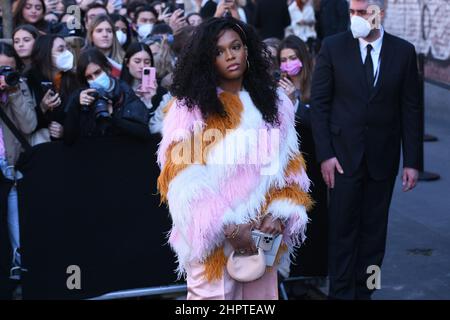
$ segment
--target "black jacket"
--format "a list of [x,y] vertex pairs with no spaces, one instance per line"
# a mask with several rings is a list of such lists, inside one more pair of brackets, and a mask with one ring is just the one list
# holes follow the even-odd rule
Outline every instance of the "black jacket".
[[123,81],[115,79],[116,83],[113,92],[113,112],[110,118],[96,119],[95,110],[95,102],[90,106],[85,109],[83,109],[79,102],[79,96],[83,88],[71,95],[67,108],[67,112],[64,127],[64,141],[68,144],[70,144],[80,137],[116,136],[127,135],[142,139],[146,139],[150,138],[150,133],[148,124],[149,118],[149,111],[142,102],[135,94],[133,90]]
[[359,167],[364,158],[370,174],[374,179],[384,179],[397,174],[399,162],[401,142],[403,147],[403,167],[419,168],[419,150],[421,139],[419,132],[421,117],[421,107],[418,96],[418,75],[415,48],[410,43],[385,32],[382,45],[379,76],[375,87],[369,92],[358,40],[353,38],[352,33],[348,31],[325,39],[318,56],[312,82],[312,102],[311,117],[313,133],[319,162],[336,157],[342,166],[345,175],[352,175]]
[[324,38],[338,33],[347,31],[349,26],[350,19],[349,18],[349,6],[347,0],[321,0],[319,12],[317,14],[317,22],[316,26],[319,39],[324,39]]
[[259,0],[256,5],[255,13],[254,18],[255,27],[257,28],[262,39],[266,39],[271,37],[275,37],[279,39],[284,39],[284,32],[285,28],[289,26],[291,22],[288,8],[286,0]]

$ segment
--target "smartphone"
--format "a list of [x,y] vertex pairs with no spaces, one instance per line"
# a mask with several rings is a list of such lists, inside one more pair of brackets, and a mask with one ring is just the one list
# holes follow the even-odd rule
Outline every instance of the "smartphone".
[[280,81],[281,77],[281,72],[279,71],[274,71],[273,74],[274,77],[277,82]]
[[180,9],[184,11],[185,10],[184,1],[185,0],[175,0],[174,10]]
[[42,81],[41,84],[44,90],[44,94],[46,94],[48,90],[51,90],[50,95],[53,96],[56,94],[54,87],[52,82],[46,81]]
[[142,73],[142,80],[141,87],[144,92],[148,92],[152,89],[157,89],[155,88],[156,78],[156,69],[153,67],[144,67]]

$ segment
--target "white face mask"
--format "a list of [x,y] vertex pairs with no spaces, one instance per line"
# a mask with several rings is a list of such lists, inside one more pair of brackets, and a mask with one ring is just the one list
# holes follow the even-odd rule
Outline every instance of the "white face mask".
[[354,15],[351,19],[351,31],[353,35],[354,38],[364,38],[368,36],[372,28],[371,27],[370,23],[365,19],[359,16]]
[[102,89],[106,91],[109,89],[110,85],[110,79],[108,75],[104,72],[102,72],[98,77],[93,80],[88,80],[88,85],[89,83],[90,88],[99,90]]
[[55,59],[56,68],[60,71],[65,72],[72,69],[73,68],[74,58],[73,54],[68,50],[65,50],[65,51],[56,56]]
[[126,43],[127,39],[127,34],[125,33],[121,30],[117,30],[116,32],[116,36],[118,41],[121,46],[122,46]]
[[138,30],[137,31],[139,36],[141,40],[146,38],[151,32],[153,29],[154,24],[143,24],[138,26]]

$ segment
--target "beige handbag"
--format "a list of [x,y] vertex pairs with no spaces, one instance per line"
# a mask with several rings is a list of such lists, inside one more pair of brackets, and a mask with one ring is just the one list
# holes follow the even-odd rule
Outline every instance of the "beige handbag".
[[260,278],[264,275],[266,268],[266,264],[263,250],[260,248],[258,248],[258,254],[252,255],[250,256],[236,255],[234,251],[230,255],[227,262],[227,270],[230,276],[235,280],[241,282],[248,282],[256,280]]

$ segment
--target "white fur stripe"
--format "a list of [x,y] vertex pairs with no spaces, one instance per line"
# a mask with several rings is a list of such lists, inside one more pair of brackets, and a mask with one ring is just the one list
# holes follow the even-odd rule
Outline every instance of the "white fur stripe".
[[291,200],[286,198],[287,199],[277,199],[272,201],[268,207],[267,211],[271,213],[274,219],[278,218],[285,221],[294,215],[298,215],[301,219],[301,220],[306,222],[307,224],[308,218],[306,211],[305,206],[299,205],[295,203]]

